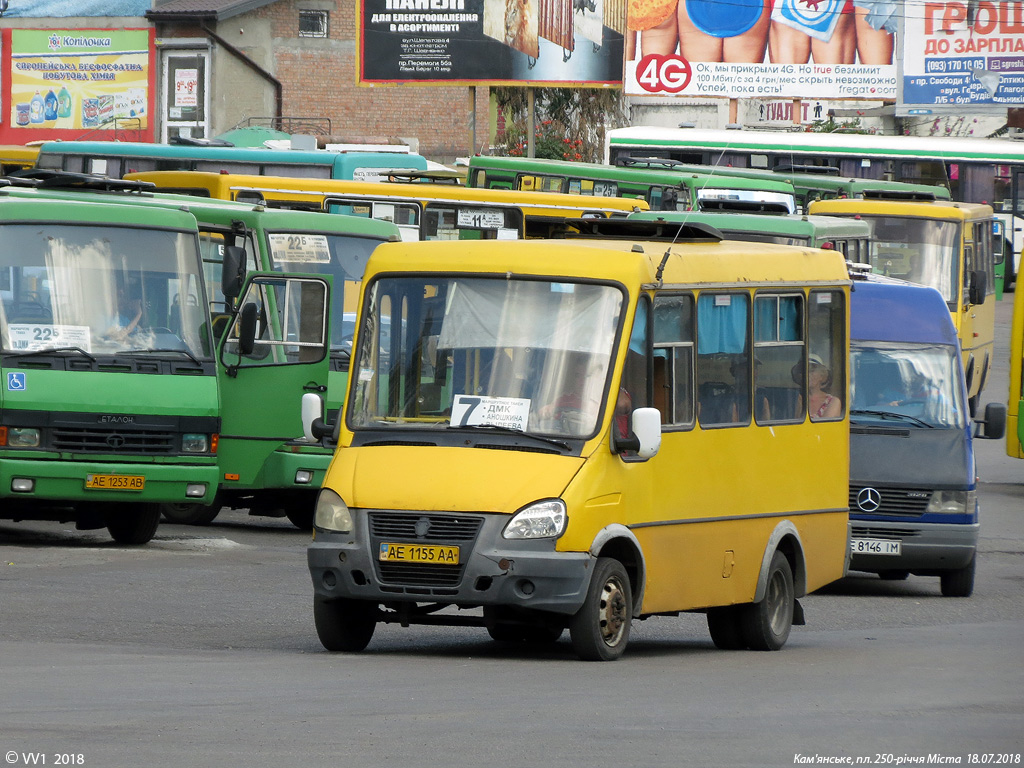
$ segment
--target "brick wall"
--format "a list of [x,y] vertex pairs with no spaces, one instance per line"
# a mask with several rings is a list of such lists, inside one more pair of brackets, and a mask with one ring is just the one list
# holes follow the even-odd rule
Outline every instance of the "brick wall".
[[[472,153],[472,122],[471,89],[467,87],[431,86],[360,87],[356,85],[356,3],[352,0],[280,0],[249,14],[270,22],[273,45],[273,74],[283,85],[283,115],[288,116],[329,117],[334,141],[375,141],[418,138],[420,153],[443,162]],[[329,39],[298,38],[298,10],[329,10]],[[488,88],[476,87],[476,148],[487,142]]]

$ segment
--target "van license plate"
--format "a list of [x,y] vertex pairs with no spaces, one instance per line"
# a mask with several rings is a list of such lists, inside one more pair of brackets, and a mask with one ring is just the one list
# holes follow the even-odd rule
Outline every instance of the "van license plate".
[[104,490],[140,491],[144,489],[145,481],[145,476],[105,474],[90,474],[86,476],[85,489]]
[[459,546],[422,545],[403,543],[389,543],[385,542],[380,544],[379,561],[457,565],[459,561]]
[[851,539],[851,554],[858,554],[885,555],[895,555],[897,556],[901,554],[901,541],[897,540],[867,539]]

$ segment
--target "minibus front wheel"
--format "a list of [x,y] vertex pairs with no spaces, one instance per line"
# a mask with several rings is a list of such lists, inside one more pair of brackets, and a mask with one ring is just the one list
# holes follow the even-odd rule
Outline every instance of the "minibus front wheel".
[[631,583],[625,568],[619,561],[611,558],[598,557],[584,603],[570,621],[569,627],[571,642],[576,653],[582,660],[609,661],[618,659],[624,651],[629,639],[633,608]]
[[378,606],[374,602],[346,599],[324,600],[314,596],[314,618],[317,634],[325,649],[332,652],[358,652],[365,649],[373,636],[377,621]]

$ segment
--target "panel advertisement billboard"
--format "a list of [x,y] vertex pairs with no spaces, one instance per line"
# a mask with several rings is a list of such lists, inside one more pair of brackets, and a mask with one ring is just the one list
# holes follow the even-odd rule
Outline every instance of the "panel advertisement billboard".
[[625,89],[630,95],[677,95],[740,98],[895,99],[897,87],[894,47],[900,3],[867,0],[630,0],[626,46]]
[[18,144],[41,139],[72,139],[86,135],[96,139],[111,138],[114,131],[130,131],[136,140],[152,140],[154,97],[154,34],[152,29],[19,29],[3,30],[3,119],[0,123],[0,134],[4,142]]
[[458,84],[584,86],[622,86],[626,0],[357,0],[358,82],[363,85],[453,85]]
[[988,0],[981,2],[962,0],[916,0],[908,3],[906,11],[900,107],[940,108],[935,111],[959,105],[995,105],[1014,106],[1024,103],[1024,4],[1016,0]]

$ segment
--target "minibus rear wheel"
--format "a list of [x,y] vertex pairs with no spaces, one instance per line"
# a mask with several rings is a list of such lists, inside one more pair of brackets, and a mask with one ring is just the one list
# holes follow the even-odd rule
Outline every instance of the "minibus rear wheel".
[[571,642],[576,653],[582,660],[605,661],[617,660],[622,654],[628,642],[633,610],[632,590],[627,572],[620,562],[612,558],[598,557],[584,603],[570,621],[569,627]]
[[119,544],[134,545],[146,544],[153,538],[160,522],[161,512],[159,504],[153,503],[133,503],[112,505],[106,516],[106,526],[112,538]]
[[373,636],[377,621],[377,604],[368,601],[344,599],[326,600],[314,597],[314,619],[318,637],[326,650],[334,652],[358,652],[365,649]]
[[792,570],[788,560],[782,552],[775,551],[769,569],[766,589],[762,601],[744,606],[740,620],[741,631],[748,647],[753,650],[780,650],[788,639],[793,621],[795,596]]
[[707,622],[712,641],[717,648],[724,650],[742,650],[747,647],[740,624],[742,612],[745,607],[732,605],[712,608],[707,611]]

